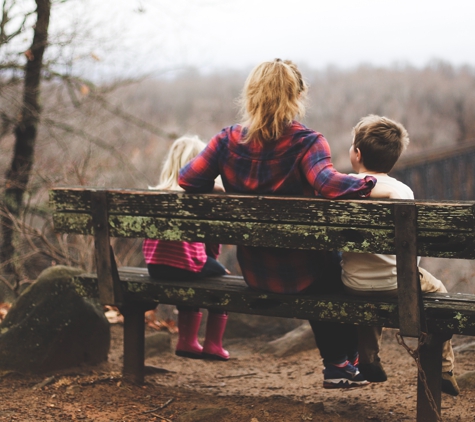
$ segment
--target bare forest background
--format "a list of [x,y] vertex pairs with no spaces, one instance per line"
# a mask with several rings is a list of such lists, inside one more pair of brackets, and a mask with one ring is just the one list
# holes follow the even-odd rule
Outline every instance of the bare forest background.
[[[0,263],[0,295],[7,298],[17,295],[23,285],[33,281],[43,269],[53,264],[66,264],[93,271],[92,244],[78,236],[59,236],[54,234],[48,206],[48,189],[55,186],[90,186],[145,189],[157,183],[163,159],[172,141],[183,134],[196,134],[206,141],[224,127],[240,120],[237,99],[250,69],[217,71],[213,73],[201,73],[199,69],[187,68],[171,77],[103,78],[94,82],[75,72],[64,49],[73,38],[61,37],[49,40],[58,47],[45,59],[41,71],[41,89],[38,93],[41,113],[36,114],[38,121],[31,172],[24,191],[22,208],[13,216],[2,191],[2,216],[8,216],[15,234],[15,253],[9,261]],[[330,67],[322,71],[298,64],[310,87],[304,124],[324,134],[329,141],[335,166],[340,172],[349,170],[348,150],[351,143],[351,129],[361,117],[370,114],[380,114],[402,122],[408,130],[411,140],[406,156],[441,146],[453,146],[475,140],[475,68],[469,66],[457,67],[442,61],[434,61],[421,68],[404,65],[383,68],[366,65],[346,70]],[[7,191],[9,184],[9,171],[18,138],[19,123],[24,117],[24,62],[32,61],[31,50],[17,45],[12,48],[13,31],[10,38],[1,24],[0,110],[0,184]],[[117,265],[143,265],[140,242],[116,241]],[[473,268],[467,267],[460,275],[449,274],[453,279],[448,285],[467,292],[471,289],[469,281],[474,274]],[[239,272],[232,249],[222,256],[226,266],[234,272]],[[16,269],[14,279],[5,276],[3,269],[10,264]],[[88,54],[87,60],[99,60],[92,54]],[[433,264],[442,270],[444,264]]]

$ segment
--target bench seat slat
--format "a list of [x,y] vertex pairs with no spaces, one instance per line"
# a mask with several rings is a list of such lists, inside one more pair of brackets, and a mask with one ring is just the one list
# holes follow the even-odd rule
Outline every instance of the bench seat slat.
[[[145,268],[128,268],[118,271],[124,290],[124,296],[131,303],[181,304],[193,306],[219,308],[232,312],[303,319],[312,318],[353,323],[361,325],[380,325],[394,328],[399,326],[397,298],[385,298],[377,299],[373,297],[368,302],[364,297],[341,295],[321,295],[317,296],[276,294],[254,291],[247,287],[241,277],[231,276],[200,280],[199,282],[154,281],[150,279]],[[463,294],[426,294],[422,299],[430,333],[475,335],[475,295]],[[82,274],[75,278],[74,283],[80,293],[87,297],[97,297],[97,274]]]

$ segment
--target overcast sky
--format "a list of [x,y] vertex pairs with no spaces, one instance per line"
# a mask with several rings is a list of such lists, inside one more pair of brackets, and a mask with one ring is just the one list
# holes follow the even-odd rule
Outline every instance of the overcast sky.
[[[193,65],[203,70],[219,68],[247,68],[262,61],[279,57],[318,68],[334,65],[342,68],[353,67],[363,63],[378,66],[390,66],[397,63],[423,66],[433,59],[445,60],[455,65],[469,64],[475,67],[475,0],[467,0],[247,0],[103,0],[93,2],[97,23],[105,18],[111,26],[110,32],[122,33],[122,42],[135,50],[134,64],[140,63],[141,69],[156,70],[169,66]],[[105,31],[109,30],[108,25],[98,23]]]

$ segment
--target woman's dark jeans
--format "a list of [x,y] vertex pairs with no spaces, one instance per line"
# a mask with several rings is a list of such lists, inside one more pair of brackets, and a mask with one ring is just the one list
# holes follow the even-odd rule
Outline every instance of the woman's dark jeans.
[[[308,321],[313,331],[317,346],[319,349],[325,366],[329,364],[340,364],[348,360],[352,361],[358,356],[358,340],[357,327],[353,325],[341,323],[313,320]],[[336,252],[322,252],[318,265],[319,271],[318,280],[303,292],[303,294],[338,294],[344,292],[343,285],[341,278],[341,254]]]

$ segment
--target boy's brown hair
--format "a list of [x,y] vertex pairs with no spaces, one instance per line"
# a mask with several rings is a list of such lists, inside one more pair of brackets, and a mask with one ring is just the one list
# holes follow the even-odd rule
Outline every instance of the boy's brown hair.
[[374,115],[368,115],[360,120],[357,125],[353,128],[354,143],[353,148],[360,150],[363,164],[367,170],[383,173],[388,173],[393,167],[402,153],[407,147],[409,143],[409,138],[408,133],[402,124],[385,117]]

